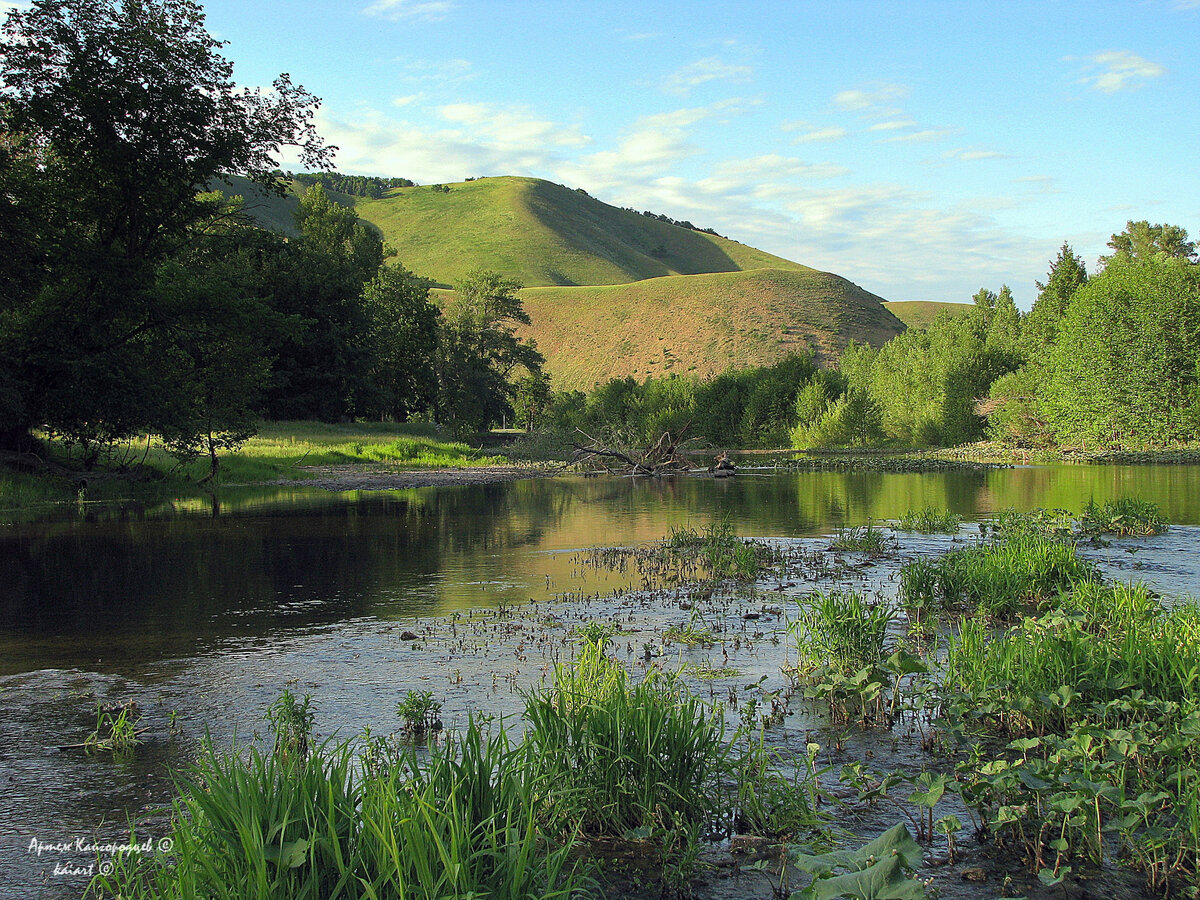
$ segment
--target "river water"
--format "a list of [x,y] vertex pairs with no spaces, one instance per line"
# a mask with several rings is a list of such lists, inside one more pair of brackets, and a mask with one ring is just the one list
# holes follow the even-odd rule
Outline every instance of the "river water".
[[[583,567],[576,554],[585,547],[639,544],[662,538],[675,526],[699,527],[727,514],[741,535],[824,549],[838,527],[888,520],[928,505],[960,513],[967,522],[958,538],[899,536],[901,551],[888,561],[861,564],[839,577],[887,594],[904,559],[970,539],[973,523],[1005,508],[1080,508],[1088,501],[1130,496],[1156,501],[1174,527],[1164,535],[1090,551],[1115,577],[1144,579],[1167,596],[1200,596],[1200,466],[1052,466],[925,474],[748,472],[727,480],[685,477],[656,480],[566,477],[490,485],[336,494],[318,490],[270,487],[227,491],[218,499],[66,505],[0,528],[0,897],[78,897],[102,852],[92,846],[123,840],[129,819],[170,801],[172,772],[187,766],[206,730],[219,747],[260,735],[266,708],[285,689],[312,695],[318,733],[351,737],[369,726],[376,735],[396,730],[395,701],[410,689],[432,690],[443,703],[447,726],[460,725],[471,710],[510,716],[520,708],[519,691],[540,683],[568,645],[571,624],[596,619],[620,620],[628,635],[616,645],[634,663],[681,611],[668,595],[631,592],[630,576]],[[713,615],[746,640],[726,644],[716,662],[733,660],[744,680],[779,677],[780,651],[760,652],[786,621],[785,607],[806,585],[759,585],[760,595],[728,601]],[[82,741],[95,722],[97,704],[132,700],[142,708],[145,743],[128,760],[57,748]],[[156,840],[166,835],[161,820],[150,820],[138,835]],[[678,661],[709,662],[714,651],[679,651]],[[744,613],[757,612],[749,634]]]

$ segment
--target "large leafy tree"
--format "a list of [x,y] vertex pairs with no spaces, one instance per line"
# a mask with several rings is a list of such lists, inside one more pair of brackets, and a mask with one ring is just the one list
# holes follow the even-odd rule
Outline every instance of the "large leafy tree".
[[1078,291],[1063,322],[1051,360],[1041,405],[1052,428],[1062,442],[1145,443],[1194,439],[1200,432],[1200,268],[1173,257],[1159,256],[1151,259],[1117,258]]
[[455,286],[455,293],[445,307],[439,354],[439,391],[437,410],[439,420],[460,434],[492,425],[510,412],[515,391],[514,374],[540,372],[545,360],[533,344],[526,342],[516,334],[516,325],[531,323],[517,294],[521,283],[487,270],[476,269]]
[[381,266],[376,276],[366,285],[363,296],[371,324],[371,342],[374,355],[374,366],[369,382],[374,393],[369,410],[400,422],[431,408],[437,393],[437,383],[434,365],[437,354],[440,311],[429,299],[430,282],[397,265]]
[[273,418],[314,418],[332,422],[356,414],[364,404],[370,406],[368,376],[372,367],[371,316],[363,296],[364,286],[378,273],[385,253],[380,237],[361,223],[351,208],[335,203],[318,183],[309,189],[301,199],[296,215],[299,238],[289,243],[289,252],[275,276],[275,310],[295,318],[300,328],[279,333],[273,350],[277,357],[267,397],[266,412]]
[[[170,424],[169,385],[161,381],[171,333],[183,312],[156,288],[162,263],[182,248],[192,230],[210,212],[199,195],[216,178],[234,172],[271,185],[278,152],[284,145],[300,146],[306,166],[324,166],[329,153],[312,128],[316,99],[282,75],[268,92],[238,89],[219,43],[206,32],[201,8],[188,0],[36,0],[28,10],[9,12],[0,41],[0,174],[4,224],[16,223],[5,252],[30,260],[29,276],[0,296],[0,369],[6,372],[0,391],[0,444],[20,443],[31,427],[44,424],[72,437],[96,442]],[[15,209],[14,195],[37,205],[36,228]]]

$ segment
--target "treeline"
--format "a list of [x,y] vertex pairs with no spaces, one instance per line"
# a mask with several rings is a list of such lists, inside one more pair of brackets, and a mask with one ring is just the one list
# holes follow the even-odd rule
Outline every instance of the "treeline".
[[1064,243],[1029,314],[1019,314],[1006,286],[998,294],[981,289],[968,313],[953,317],[943,313],[928,329],[906,331],[878,349],[851,345],[840,359],[837,372],[840,389],[830,383],[823,393],[812,387],[798,401],[799,412],[792,442],[798,447],[883,443],[905,446],[945,446],[989,438],[1025,445],[1139,445],[1172,443],[1200,439],[1200,274],[1195,247],[1181,227],[1132,221],[1108,243],[1113,253],[1101,259],[1101,270],[1092,277],[1070,246]]
[[215,471],[220,450],[237,446],[254,432],[258,416],[336,420],[357,417],[434,419],[460,435],[510,415],[520,373],[540,376],[542,357],[515,337],[515,325],[529,322],[516,296],[519,284],[489,272],[472,272],[441,308],[431,302],[428,282],[385,260],[385,245],[348,209],[331,201],[319,178],[300,199],[293,239],[261,230],[240,214],[239,204],[204,188],[233,171],[281,192],[285,184],[273,161],[282,145],[296,145],[312,168],[328,167],[329,152],[311,126],[316,99],[281,76],[269,94],[241,91],[230,79],[231,68],[204,29],[201,9],[187,0],[35,0],[28,9],[9,13],[0,47],[0,225],[8,264],[0,268],[0,450],[10,459],[41,449],[31,434],[42,430],[82,448],[89,463],[114,443],[157,434],[183,459],[207,453]]
[[1113,236],[1100,272],[1090,278],[1081,259],[1064,243],[1030,312],[1019,312],[1009,288],[979,290],[963,314],[942,313],[927,329],[910,329],[878,348],[851,343],[833,369],[818,369],[809,357],[791,357],[771,367],[731,372],[709,380],[677,375],[648,380],[616,379],[589,392],[552,393],[535,378],[525,381],[518,396],[519,421],[566,433],[617,433],[633,442],[651,442],[664,431],[687,433],[718,446],[822,448],[861,446],[920,447],[951,446],[987,438],[1028,446],[1091,444],[1142,446],[1200,439],[1200,271],[1194,245],[1183,228],[1130,221],[1125,231]]
[[546,394],[545,403],[529,412],[518,398],[519,423],[554,431],[566,437],[583,432],[594,437],[611,436],[637,443],[650,443],[665,431],[677,436],[683,433],[714,445],[736,447],[785,446],[795,424],[796,394],[812,380],[827,377],[808,355],[792,355],[771,366],[731,371],[709,379],[675,375],[638,382],[631,377],[612,380],[586,394],[579,391]]
[[663,214],[653,212],[648,210],[644,211],[639,211],[631,207],[623,207],[624,210],[630,212],[665,223],[683,228],[716,236],[720,236],[714,229],[707,227],[699,227],[687,220],[677,220]]
[[375,199],[382,198],[387,191],[396,188],[414,187],[418,184],[408,178],[347,175],[335,172],[297,173],[285,172],[283,176],[307,188],[317,184],[329,191],[334,191],[353,196]]

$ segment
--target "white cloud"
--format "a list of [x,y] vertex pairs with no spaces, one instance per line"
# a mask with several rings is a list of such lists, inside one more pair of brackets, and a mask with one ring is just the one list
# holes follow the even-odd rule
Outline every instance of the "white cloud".
[[1076,81],[1102,93],[1109,94],[1143,87],[1148,80],[1164,76],[1167,71],[1163,66],[1143,58],[1129,51],[1122,50],[1097,53],[1087,57],[1089,72]]
[[448,0],[377,0],[363,10],[364,14],[395,20],[436,21],[442,20],[453,7],[453,3]]
[[437,60],[411,60],[407,61],[395,60],[404,63],[404,70],[400,77],[406,81],[418,84],[427,84],[443,86],[468,81],[475,77],[472,63],[468,60],[460,58]]
[[873,132],[903,130],[916,127],[916,121],[911,119],[900,119],[880,122],[871,125],[868,130]]
[[894,116],[900,112],[893,105],[909,95],[910,89],[906,86],[897,84],[883,83],[868,89],[851,89],[838,92],[833,99],[834,105],[845,111],[857,112],[870,117]]
[[997,159],[1005,159],[1009,158],[1007,155],[998,151],[975,148],[955,148],[944,153],[943,157],[947,159],[956,159],[962,161],[973,161]]
[[523,107],[503,108],[484,103],[457,103],[441,106],[437,113],[446,121],[468,127],[467,135],[472,135],[482,143],[494,149],[510,151],[539,147],[581,147],[590,143],[590,138],[582,134],[578,126],[560,126],[551,121],[537,118],[531,111]]
[[899,143],[903,142],[920,143],[932,142],[941,140],[955,133],[954,129],[944,128],[937,128],[933,129],[926,129],[883,139],[879,143]]
[[396,107],[405,107],[419,102],[424,98],[424,94],[420,93],[395,97],[392,101],[392,105]]
[[794,138],[793,143],[800,144],[804,143],[825,142],[840,140],[848,135],[848,131],[842,127],[835,126],[811,130]]
[[1014,183],[1022,185],[1027,185],[1038,193],[1047,194],[1056,193],[1060,192],[1053,177],[1045,175],[1031,175],[1027,176],[1022,176],[1014,179]]
[[753,71],[749,66],[729,64],[714,56],[702,59],[682,67],[667,77],[663,83],[663,90],[670,94],[685,95],[698,86],[713,81],[729,81],[737,83],[748,81]]

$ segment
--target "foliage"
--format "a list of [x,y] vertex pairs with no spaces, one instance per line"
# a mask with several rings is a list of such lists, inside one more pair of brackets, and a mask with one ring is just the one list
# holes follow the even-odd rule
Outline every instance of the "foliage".
[[396,712],[403,721],[403,729],[405,736],[412,740],[420,740],[432,733],[442,730],[440,715],[442,703],[433,699],[432,691],[418,691],[410,690],[402,700],[397,703]]
[[1079,515],[1078,528],[1081,533],[1089,535],[1115,534],[1121,536],[1146,536],[1160,534],[1169,526],[1155,503],[1135,498],[1118,498],[1098,505],[1091,499]]
[[813,876],[813,882],[805,888],[790,895],[790,900],[834,900],[845,897],[854,897],[863,900],[919,900],[926,896],[924,885],[910,874],[923,864],[923,854],[904,824],[899,823],[866,845],[855,851],[837,850],[819,855],[812,855],[794,850],[789,851],[790,862],[797,868]]
[[553,685],[546,693],[526,696],[527,742],[539,773],[552,792],[542,799],[551,818],[589,835],[621,836],[638,828],[673,829],[692,825],[708,827],[721,789],[721,780],[730,770],[730,744],[723,738],[721,721],[672,677],[654,670],[636,684],[617,661],[605,655],[603,644],[585,642],[573,667],[558,666]]
[[1006,535],[994,542],[982,542],[973,546],[951,551],[932,561],[920,559],[905,565],[900,574],[900,601],[909,610],[968,610],[999,619],[1010,619],[1029,606],[1046,603],[1079,583],[1098,581],[1096,566],[1079,557],[1073,545],[1035,532],[1018,532]]
[[363,411],[377,412],[396,421],[403,421],[430,408],[437,394],[437,382],[434,364],[437,350],[440,311],[429,299],[430,282],[416,276],[399,265],[384,265],[363,288],[363,299],[370,324],[374,366],[369,381],[370,400]]
[[0,405],[0,444],[17,444],[32,426],[43,424],[78,439],[101,443],[172,422],[172,383],[160,369],[175,351],[175,338],[188,321],[156,287],[160,264],[184,247],[195,224],[209,216],[209,203],[200,194],[214,178],[236,171],[273,184],[274,156],[284,144],[298,144],[310,164],[322,165],[329,152],[316,137],[311,121],[316,99],[281,75],[270,92],[239,90],[231,80],[232,65],[219,54],[220,44],[205,32],[201,8],[187,0],[118,3],[113,0],[40,0],[27,9],[9,12],[0,46],[0,133],[4,134],[3,178],[37,204],[38,230],[29,231],[18,213],[10,240],[25,241],[6,250],[28,265],[16,291],[0,297]]
[[358,175],[349,175],[337,172],[330,171],[311,173],[284,173],[286,177],[308,188],[319,183],[326,191],[334,191],[352,196],[378,199],[392,189],[417,186],[411,179],[399,177],[381,177]]
[[848,528],[839,529],[829,547],[834,550],[848,552],[863,552],[875,554],[885,553],[894,548],[895,544],[894,539],[890,537],[884,529],[876,527],[872,522],[868,521],[867,525]]
[[569,843],[548,847],[533,824],[533,799],[539,791],[527,750],[512,747],[503,732],[489,739],[473,721],[464,734],[423,758],[413,750],[379,758],[376,766],[360,772],[349,743],[319,745],[308,756],[285,759],[257,750],[219,754],[207,743],[190,777],[182,783],[171,817],[172,859],[120,854],[112,871],[99,875],[90,887],[96,896],[135,898],[305,898],[401,896],[427,900],[445,897],[487,896],[501,900],[567,900],[583,886]]
[[439,390],[436,406],[438,420],[460,435],[483,428],[497,421],[508,412],[515,392],[512,382],[513,370],[522,369],[527,373],[540,373],[544,360],[535,346],[516,336],[516,325],[531,322],[517,294],[521,283],[492,272],[477,268],[456,285],[455,293],[444,309],[437,370]]
[[1107,245],[1115,252],[1111,256],[1101,257],[1101,262],[1106,265],[1116,260],[1128,261],[1153,259],[1164,256],[1194,263],[1198,262],[1195,243],[1187,240],[1187,231],[1179,226],[1159,224],[1151,225],[1146,220],[1136,221],[1129,220],[1123,232],[1113,235]]
[[1061,326],[1060,338],[1052,354],[1042,407],[1059,441],[1092,441],[1106,443],[1164,442],[1186,440],[1196,436],[1200,411],[1196,363],[1200,355],[1200,270],[1176,259],[1156,258],[1144,260],[1116,259],[1078,291]]

